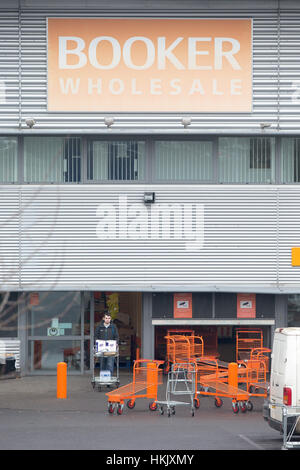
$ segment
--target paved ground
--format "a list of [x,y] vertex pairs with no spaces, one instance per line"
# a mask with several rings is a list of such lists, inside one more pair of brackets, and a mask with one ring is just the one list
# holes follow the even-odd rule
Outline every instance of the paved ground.
[[[99,392],[92,389],[90,376],[68,376],[68,396],[66,400],[57,400],[56,395],[56,376],[34,376],[0,381],[0,449],[38,449],[133,450],[137,449],[164,450],[279,450],[283,442],[279,433],[271,429],[262,418],[262,398],[253,399],[254,407],[252,412],[233,414],[230,401],[225,398],[223,407],[218,409],[214,405],[214,400],[210,398],[202,398],[200,407],[193,418],[190,413],[190,408],[181,406],[176,409],[176,415],[168,418],[165,413],[162,417],[158,412],[149,412],[147,400],[139,399],[134,410],[125,409],[122,416],[108,414],[106,390]],[[121,385],[130,382],[131,374],[123,372],[121,376]],[[161,386],[160,398],[164,399],[164,386]]]

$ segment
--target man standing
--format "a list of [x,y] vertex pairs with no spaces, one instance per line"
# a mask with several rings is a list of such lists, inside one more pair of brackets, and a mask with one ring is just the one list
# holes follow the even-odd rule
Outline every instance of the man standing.
[[[96,329],[95,334],[95,340],[103,340],[107,341],[110,340],[114,340],[119,341],[119,337],[117,327],[113,324],[111,320],[111,316],[109,312],[105,312],[103,318],[101,322]],[[111,376],[113,375],[114,367],[114,356],[106,356],[108,357],[103,356],[100,360],[100,370],[108,370],[111,372]]]

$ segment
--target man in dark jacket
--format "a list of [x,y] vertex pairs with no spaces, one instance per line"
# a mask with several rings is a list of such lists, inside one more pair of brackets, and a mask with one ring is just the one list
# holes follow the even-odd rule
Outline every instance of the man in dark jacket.
[[[96,329],[95,334],[95,340],[106,340],[104,341],[112,340],[116,340],[118,344],[119,338],[118,331],[117,327],[113,324],[111,320],[111,316],[109,312],[105,312],[103,318],[103,319]],[[100,370],[109,370],[113,376],[114,366],[114,356],[108,356],[106,357],[101,357],[100,362]]]

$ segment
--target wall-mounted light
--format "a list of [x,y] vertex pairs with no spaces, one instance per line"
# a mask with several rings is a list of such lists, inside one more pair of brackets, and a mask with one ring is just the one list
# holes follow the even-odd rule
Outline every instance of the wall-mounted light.
[[259,124],[261,125],[260,126],[262,130],[268,128],[272,127],[271,126],[271,123],[267,123],[263,122]]
[[190,124],[191,126],[191,118],[189,117],[185,117],[183,118],[182,118],[181,122],[184,128],[187,128]]
[[29,128],[33,128],[36,123],[35,119],[33,118],[26,118],[25,122],[26,124]]
[[109,128],[114,124],[114,118],[112,117],[105,117],[104,120],[105,125]]
[[153,192],[145,192],[144,195],[144,203],[146,204],[150,204],[155,202],[155,193]]

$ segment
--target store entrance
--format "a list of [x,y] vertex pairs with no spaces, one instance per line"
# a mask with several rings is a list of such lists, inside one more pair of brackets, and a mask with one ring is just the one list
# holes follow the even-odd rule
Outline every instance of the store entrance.
[[137,352],[141,347],[142,293],[97,292],[32,292],[27,295],[27,348],[26,369],[29,374],[56,374],[57,362],[67,362],[68,373],[77,374],[90,373],[94,364],[93,350],[95,329],[101,321],[105,311],[109,311],[115,324],[118,328],[119,338],[120,367],[129,368],[136,358]]
[[105,311],[110,312],[113,322],[117,326],[119,335],[119,364],[120,368],[130,368],[139,353],[141,346],[141,328],[142,306],[142,294],[134,292],[94,292],[94,332],[102,320]]
[[[207,326],[191,325],[186,327],[168,326],[155,326],[155,359],[160,360],[165,360],[166,356],[166,347],[167,343],[165,337],[170,334],[202,336],[204,344],[204,354],[207,355],[213,356],[225,362],[236,362],[236,336],[237,330],[241,328],[240,326],[231,326],[226,325],[218,326]],[[270,327],[266,326],[262,326],[254,329],[261,330],[262,334],[263,342],[264,347],[269,347],[270,335]],[[249,326],[246,326],[242,329],[249,332],[253,331],[253,327]]]

